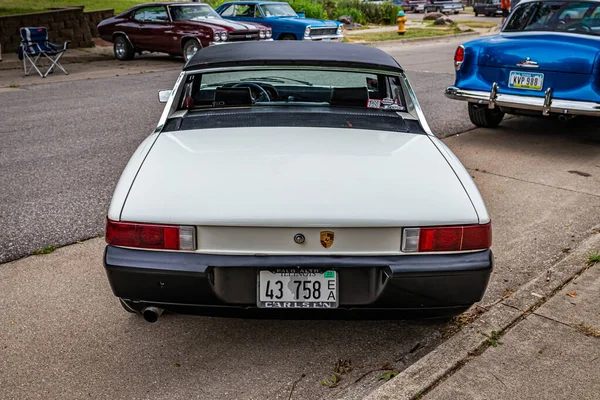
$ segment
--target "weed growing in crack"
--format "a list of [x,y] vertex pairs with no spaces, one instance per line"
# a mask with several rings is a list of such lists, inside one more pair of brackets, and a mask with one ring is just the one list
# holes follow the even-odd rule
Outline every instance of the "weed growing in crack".
[[33,253],[33,255],[38,255],[49,254],[56,250],[56,247],[52,245],[48,245],[50,246],[46,246],[42,249],[35,250]]
[[600,338],[600,330],[587,325],[582,322],[578,326],[577,324],[576,329],[587,336],[598,338]]
[[493,347],[498,347],[498,346],[503,344],[503,343],[499,341],[500,335],[500,333],[496,331],[493,331],[489,334],[482,332],[480,333],[487,338],[486,341],[487,344]]
[[587,261],[588,265],[593,265],[597,263],[600,263],[600,252],[598,251],[594,252],[596,253],[591,253]]

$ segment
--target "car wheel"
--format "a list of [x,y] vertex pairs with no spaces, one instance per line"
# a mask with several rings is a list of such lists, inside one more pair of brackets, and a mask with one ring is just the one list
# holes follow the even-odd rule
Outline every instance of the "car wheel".
[[122,307],[128,312],[134,314],[141,314],[141,307],[137,306],[135,303],[119,298],[119,301]]
[[120,35],[115,37],[113,47],[115,58],[122,61],[130,60],[134,58],[135,53],[134,49],[129,42],[126,37]]
[[295,36],[291,34],[284,34],[280,36],[279,36],[278,40],[296,40]]
[[468,111],[471,122],[475,125],[479,127],[492,128],[497,127],[503,119],[505,114],[504,112],[497,108],[493,109],[489,109],[488,105],[481,105],[473,103],[468,103]]
[[474,15],[476,17],[478,17],[478,14],[475,10]]
[[188,39],[184,44],[182,50],[183,56],[185,61],[187,61],[192,58],[194,54],[199,51],[202,47],[200,43],[197,39]]

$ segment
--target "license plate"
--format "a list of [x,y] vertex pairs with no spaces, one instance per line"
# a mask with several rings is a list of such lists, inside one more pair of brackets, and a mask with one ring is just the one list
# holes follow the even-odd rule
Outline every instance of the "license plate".
[[338,295],[337,272],[332,270],[314,269],[278,269],[276,270],[260,270],[258,278],[258,306],[264,308],[336,308],[338,304]]
[[509,88],[535,90],[539,91],[543,89],[544,74],[540,73],[520,72],[515,71],[511,71],[509,77],[508,84]]

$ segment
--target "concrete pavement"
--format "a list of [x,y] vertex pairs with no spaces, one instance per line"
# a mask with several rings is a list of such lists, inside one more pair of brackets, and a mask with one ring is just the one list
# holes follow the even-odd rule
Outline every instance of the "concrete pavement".
[[[512,298],[499,304],[490,314],[513,314],[514,320],[509,324],[496,331],[472,328],[462,337],[471,335],[472,346],[461,349],[466,356],[438,375],[437,380],[429,380],[422,374],[414,373],[420,368],[434,369],[441,364],[431,364],[431,359],[422,359],[396,378],[369,396],[367,400],[410,399],[414,398],[438,400],[469,399],[504,399],[523,398],[537,400],[576,398],[581,399],[597,399],[600,388],[599,366],[600,354],[600,315],[596,301],[600,295],[600,264],[587,264],[591,249],[600,249],[600,235],[596,234],[584,243],[584,249],[568,257],[556,266],[577,271],[563,287],[544,295],[544,281],[555,280],[541,276],[536,285],[528,285]],[[460,352],[450,346],[451,340],[434,351],[440,359]],[[527,301],[516,307],[515,300],[519,298],[531,300],[535,296],[537,304],[523,307]],[[488,313],[480,318],[488,318]]]
[[500,337],[498,347],[490,347],[481,355],[475,358],[422,398],[429,400],[462,399],[498,399],[523,398],[537,400],[574,398],[584,400],[596,400],[600,391],[600,315],[597,301],[600,296],[600,265],[595,265],[569,284],[544,305],[530,314]]

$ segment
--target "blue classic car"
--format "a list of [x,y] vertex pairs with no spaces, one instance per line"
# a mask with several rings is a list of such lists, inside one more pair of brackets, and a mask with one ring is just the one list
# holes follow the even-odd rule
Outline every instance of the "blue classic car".
[[446,89],[446,97],[468,101],[469,118],[476,126],[495,127],[502,121],[505,113],[538,116],[557,116],[562,120],[568,120],[578,115],[600,116],[600,0],[577,1],[525,0],[515,8],[500,34],[473,40],[458,47],[454,59],[456,74],[455,85]]
[[223,3],[216,10],[223,18],[233,20],[259,23],[271,27],[274,40],[333,40],[340,41],[343,39],[342,30],[342,24],[335,21],[303,18],[296,13],[288,3],[282,2],[240,1]]

